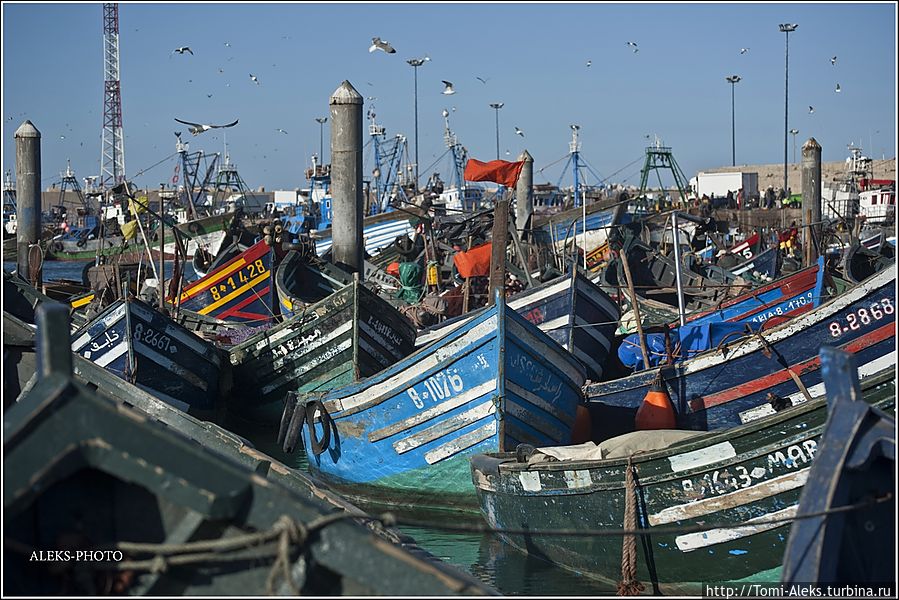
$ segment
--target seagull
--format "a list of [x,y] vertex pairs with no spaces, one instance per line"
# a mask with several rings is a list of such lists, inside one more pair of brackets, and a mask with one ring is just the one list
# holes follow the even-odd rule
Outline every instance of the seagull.
[[841,92],[841,88],[839,83],[837,83],[836,86],[835,91],[836,93],[840,93]]
[[186,52],[192,55],[194,55],[193,54],[192,50],[188,47],[180,47],[173,50],[171,54],[178,53],[183,55]]
[[227,128],[235,126],[238,122],[238,120],[225,125],[220,125],[202,124],[184,121],[176,118],[175,120],[180,123],[187,125],[190,132],[195,136],[214,128]]
[[586,67],[590,67],[592,64],[592,60],[587,60],[586,63]]
[[476,79],[480,81],[484,84],[486,84],[489,79],[490,78],[485,79],[480,77],[476,77]]
[[525,136],[524,132],[521,130],[516,126],[515,129],[515,133],[520,136],[523,137]]
[[224,46],[229,47],[231,47],[231,43],[229,42],[224,42]]
[[252,74],[249,75],[249,76],[252,82],[253,81],[256,85],[260,85],[256,76]]
[[633,47],[633,52],[635,53],[639,51],[638,47],[636,42],[628,41],[627,40],[626,45]]
[[814,112],[814,107],[810,105],[809,108],[809,114],[815,113]]
[[386,53],[391,54],[396,53],[395,49],[391,46],[389,42],[383,41],[378,37],[372,37],[372,44],[369,49],[369,53],[375,52],[377,50],[381,50]]
[[747,47],[748,48],[742,48],[740,49],[740,53],[741,55],[746,53],[751,49]]
[[832,57],[831,57],[830,61],[833,67],[835,64],[837,60],[837,56],[836,55]]
[[212,98],[213,96],[213,94],[207,94],[207,98]]
[[285,130],[281,128],[278,128],[277,131],[278,132],[285,134],[287,134],[289,133]]
[[455,93],[452,82],[447,81],[442,79],[442,83],[446,86],[443,92],[441,92],[445,95],[451,95]]

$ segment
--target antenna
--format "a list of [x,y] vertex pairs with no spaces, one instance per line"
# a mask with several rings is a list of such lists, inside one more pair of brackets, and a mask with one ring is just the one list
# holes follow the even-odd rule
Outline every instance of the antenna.
[[122,113],[119,63],[119,15],[117,3],[103,3],[104,86],[103,124],[102,135],[100,187],[112,187],[124,181],[125,174]]

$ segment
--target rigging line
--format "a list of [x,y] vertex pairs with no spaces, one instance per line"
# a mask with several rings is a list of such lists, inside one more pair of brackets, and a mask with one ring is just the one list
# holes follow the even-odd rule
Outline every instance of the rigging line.
[[622,171],[628,168],[634,164],[645,158],[643,157],[645,156],[641,156],[639,157],[633,161],[609,175],[609,179],[610,178],[616,175]]
[[581,156],[581,160],[590,172],[597,180],[601,185],[606,183],[607,180],[603,178],[597,174],[592,166]]
[[445,157],[448,152],[450,152],[450,149],[448,149],[430,165],[423,170],[426,171],[426,172],[433,168],[438,163]]
[[537,172],[542,174],[544,170],[557,164],[563,160],[570,158],[570,154],[566,154],[559,159],[537,170]]
[[154,164],[149,167],[140,170],[135,174],[130,177],[130,180],[140,176],[144,174],[151,169],[152,169],[166,161],[169,160],[178,154],[178,151],[166,157]]

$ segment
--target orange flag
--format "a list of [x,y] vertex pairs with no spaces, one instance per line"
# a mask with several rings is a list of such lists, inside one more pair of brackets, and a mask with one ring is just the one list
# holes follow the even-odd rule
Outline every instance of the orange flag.
[[510,162],[501,160],[497,160],[486,162],[482,162],[475,159],[469,159],[464,170],[464,179],[468,181],[488,181],[497,183],[506,187],[514,187],[518,179],[525,161],[515,162]]

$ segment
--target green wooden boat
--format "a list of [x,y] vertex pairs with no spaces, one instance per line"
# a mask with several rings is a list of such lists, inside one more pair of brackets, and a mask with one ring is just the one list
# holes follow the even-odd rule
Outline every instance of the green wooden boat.
[[[289,471],[258,455],[240,459],[237,440],[225,430],[218,430],[219,443],[203,444],[211,432],[183,420],[174,428],[174,413],[157,401],[161,412],[153,416],[108,396],[102,383],[94,390],[73,378],[66,311],[50,311],[41,318],[42,377],[4,416],[4,563],[9,570],[4,578],[4,595],[258,595],[266,593],[284,595],[484,595],[496,592],[417,548],[409,538],[381,528],[363,513],[298,475],[267,477],[266,471]],[[122,381],[114,394],[143,394]]]
[[415,329],[407,319],[388,303],[357,280],[318,302],[304,307],[302,311],[276,326],[259,333],[230,349],[230,358],[234,375],[234,387],[228,411],[247,421],[278,425],[283,411],[283,401],[289,391],[304,393],[329,390],[377,373],[412,352],[416,335]]
[[[702,584],[740,580],[761,581],[781,565],[789,529],[827,418],[826,401],[819,399],[794,406],[745,425],[709,434],[668,430],[636,432],[605,441],[599,446],[538,449],[519,447],[517,452],[473,456],[471,468],[482,512],[491,528],[511,530],[500,537],[520,550],[615,587],[623,572],[622,535],[613,533],[627,528],[642,531],[634,540],[636,577],[650,593],[702,594]],[[895,367],[865,380],[865,400],[880,408],[895,407]],[[631,524],[625,521],[625,502],[629,493],[636,513]],[[547,530],[597,533],[592,535],[542,535]],[[629,488],[626,475],[629,460],[633,465],[633,483]]]

